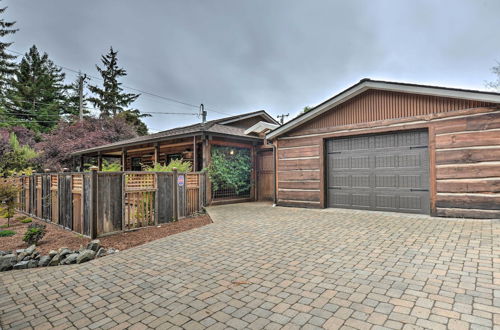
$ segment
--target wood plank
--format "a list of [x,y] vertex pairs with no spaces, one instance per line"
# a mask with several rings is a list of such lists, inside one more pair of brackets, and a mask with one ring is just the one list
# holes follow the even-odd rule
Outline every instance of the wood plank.
[[448,165],[444,166],[438,166],[437,168],[436,175],[437,179],[458,179],[477,178],[496,177],[500,177],[500,163],[476,163],[474,164]]
[[278,189],[320,189],[320,186],[321,182],[316,180],[317,181],[279,181],[278,184]]
[[278,142],[279,148],[288,147],[306,146],[310,146],[317,145],[319,149],[319,146],[321,141],[321,137],[303,137],[305,138],[284,139],[278,139]]
[[313,158],[309,159],[291,159],[289,160],[281,159],[278,168],[278,170],[309,170],[320,169],[320,159],[318,158]]
[[302,157],[306,157],[319,156],[320,154],[320,148],[319,144],[314,146],[308,146],[299,148],[289,149],[282,149],[278,150],[278,155],[279,159],[288,158]]
[[319,202],[304,202],[298,201],[282,200],[278,200],[277,206],[289,207],[293,207],[308,208],[313,208],[318,209],[316,208],[321,208],[321,206]]
[[461,147],[484,146],[491,146],[500,145],[500,131],[477,131],[479,132],[465,133],[461,133],[445,135],[440,135],[436,136],[436,149],[457,148]]
[[451,164],[460,163],[458,164],[471,163],[483,162],[492,161],[500,161],[500,145],[498,148],[478,149],[449,150],[437,150],[436,155],[436,162],[438,165],[443,164]]
[[293,180],[320,180],[320,172],[319,170],[315,171],[305,171],[301,170],[303,171],[278,171],[280,180],[286,181]]
[[443,181],[439,180],[437,182],[437,188],[438,192],[468,193],[476,193],[491,192],[496,193],[500,192],[500,177],[495,179],[477,179],[455,180],[447,180]]
[[451,208],[437,208],[437,216],[446,217],[460,218],[483,219],[500,219],[500,211],[492,210],[479,210],[473,209]]
[[278,190],[278,198],[281,200],[287,200],[308,201],[315,201],[319,202],[320,200],[320,192],[318,191],[294,191],[290,190],[284,191]]
[[456,195],[450,194],[443,195],[438,193],[437,198],[436,206],[439,208],[454,208],[475,209],[500,210],[500,194],[491,194],[489,197],[488,194],[475,195],[457,194]]
[[500,128],[500,112],[496,112],[494,113],[487,113],[482,115],[476,116],[472,116],[464,118],[453,119],[436,123],[436,133],[438,134],[465,131],[478,131],[497,128]]

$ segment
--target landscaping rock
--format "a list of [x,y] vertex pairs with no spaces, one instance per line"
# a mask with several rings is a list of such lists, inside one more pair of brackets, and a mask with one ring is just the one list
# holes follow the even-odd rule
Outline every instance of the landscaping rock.
[[[22,260],[23,261],[31,260],[32,259],[32,255],[28,255],[30,254],[27,255],[26,254]],[[19,260],[19,257],[18,258]]]
[[65,258],[65,256],[70,254],[74,252],[73,251],[67,248],[60,248],[59,251],[59,255],[61,260]]
[[17,259],[16,255],[12,254],[6,254],[8,255],[1,256],[0,259],[0,271],[5,271],[9,270],[13,268],[13,265],[17,263]]
[[111,248],[110,247],[107,251],[107,254],[113,254],[117,251],[115,249]]
[[29,261],[22,261],[18,263],[13,266],[14,271],[15,270],[20,269],[27,269],[28,267]]
[[93,241],[89,242],[86,249],[89,250],[93,250],[91,251],[97,252],[99,250],[100,246],[100,240],[91,240]]
[[53,257],[47,256],[42,256],[39,261],[38,265],[41,267],[43,267],[48,266],[52,258]]
[[80,255],[78,253],[74,253],[67,255],[65,259],[60,263],[65,265],[69,264],[73,264],[76,263],[77,259],[77,257]]
[[33,259],[28,261],[28,267],[26,268],[34,268],[38,267],[39,262],[37,261],[39,260],[35,260]]
[[25,253],[29,254],[30,255],[34,253],[36,249],[36,246],[35,245],[31,245],[31,246],[26,249],[25,248]]
[[21,252],[17,254],[17,261],[19,262],[24,260],[24,258],[28,255],[24,252]]
[[1,251],[0,249],[0,256],[4,256],[8,254],[10,254],[5,251]]
[[59,265],[59,264],[61,260],[61,258],[59,254],[56,254],[51,260],[48,265],[49,266],[55,266]]
[[91,260],[95,257],[96,253],[95,251],[89,249],[82,251],[78,256],[76,262],[79,264]]
[[106,250],[105,249],[101,247],[96,254],[95,258],[101,257],[105,255],[106,254]]
[[52,258],[56,255],[58,254],[58,252],[54,250],[51,250],[48,255],[48,256]]

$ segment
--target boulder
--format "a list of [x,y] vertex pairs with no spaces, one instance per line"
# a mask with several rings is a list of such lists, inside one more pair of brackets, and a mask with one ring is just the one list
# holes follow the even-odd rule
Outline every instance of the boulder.
[[61,260],[61,258],[59,254],[56,254],[51,260],[48,265],[49,266],[55,266],[59,265],[59,264]]
[[15,270],[20,269],[27,269],[28,267],[28,265],[30,261],[22,261],[18,263],[13,266],[14,271]]
[[77,258],[76,262],[79,264],[91,260],[95,257],[96,253],[95,251],[88,249],[81,252],[80,253]]
[[24,260],[24,259],[28,254],[25,253],[25,252],[21,252],[17,254],[17,261],[19,262]]
[[107,251],[107,254],[113,254],[117,251],[115,249],[111,248],[110,247]]
[[49,255],[49,257],[53,258],[54,256],[58,254],[58,252],[54,250],[51,250],[48,255]]
[[98,240],[93,240],[90,242],[88,244],[86,248],[87,250],[91,250],[95,252],[97,252],[99,250],[100,246],[100,240],[96,239]]
[[37,260],[32,259],[28,261],[28,267],[26,268],[34,268],[38,267],[39,262],[37,261],[39,260]]
[[67,248],[60,248],[59,251],[59,255],[61,260],[65,258],[67,254],[68,255],[70,254],[73,253],[73,251]]
[[10,254],[6,252],[8,251],[1,251],[0,249],[0,256],[3,256],[8,254]]
[[16,255],[12,254],[6,254],[8,255],[1,256],[0,259],[0,271],[6,271],[12,269],[15,264],[17,263],[17,259]]
[[34,253],[36,249],[36,246],[35,245],[31,245],[31,246],[26,249],[25,248],[25,253],[29,254],[30,255]]
[[101,257],[105,255],[106,255],[106,251],[105,249],[101,247],[96,254],[96,258]]
[[40,266],[38,267],[43,267],[48,266],[52,258],[53,257],[47,256],[42,256],[39,261],[38,265]]
[[[26,254],[22,260],[23,261],[31,260],[32,259],[32,255],[28,254],[27,255]],[[19,260],[19,257],[18,258]]]
[[67,255],[63,261],[60,263],[65,265],[69,264],[73,264],[76,263],[77,259],[77,257],[80,255],[77,253],[74,253]]
[[25,252],[25,249],[17,249],[15,252],[15,254],[19,254]]

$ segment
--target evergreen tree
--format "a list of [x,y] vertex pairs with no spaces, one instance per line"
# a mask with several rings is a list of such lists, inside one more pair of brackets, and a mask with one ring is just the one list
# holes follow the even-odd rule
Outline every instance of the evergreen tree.
[[89,85],[88,88],[95,96],[87,98],[93,105],[100,110],[100,115],[102,118],[111,117],[121,117],[128,123],[134,127],[139,135],[145,135],[149,133],[146,124],[140,119],[150,115],[141,114],[139,110],[135,109],[127,109],[141,94],[126,93],[123,91],[122,84],[118,79],[127,75],[126,70],[118,66],[117,52],[111,46],[108,54],[102,56],[101,59],[103,66],[102,68],[97,65],[95,65],[103,80],[103,84],[102,88],[96,85]]
[[61,115],[68,113],[65,108],[66,100],[65,94],[66,90],[64,83],[65,74],[49,59],[47,53],[41,55],[34,44],[21,60],[12,83],[12,89],[8,93],[8,111],[15,119],[19,124],[39,132],[46,132],[55,126]]
[[139,97],[139,94],[127,93],[123,93],[122,83],[118,82],[118,78],[126,76],[127,74],[125,69],[118,67],[117,60],[118,51],[114,51],[111,46],[108,54],[102,56],[101,59],[103,66],[102,68],[96,65],[97,70],[100,74],[103,80],[103,86],[102,88],[95,85],[89,85],[89,90],[96,95],[93,97],[89,98],[89,101],[100,110],[102,117],[113,117],[124,110]]
[[[0,96],[3,100],[5,96],[7,85],[8,87],[9,82],[16,70],[16,64],[13,60],[17,57],[8,52],[7,48],[11,46],[14,42],[6,42],[4,38],[17,32],[19,30],[14,28],[15,22],[13,21],[8,22],[2,17],[0,17]],[[0,15],[5,15],[6,8],[8,7],[0,8]]]

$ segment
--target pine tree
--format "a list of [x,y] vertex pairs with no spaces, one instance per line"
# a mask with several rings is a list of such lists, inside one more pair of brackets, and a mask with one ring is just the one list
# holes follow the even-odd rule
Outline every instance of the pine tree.
[[41,132],[47,132],[56,125],[61,115],[66,113],[65,105],[66,101],[65,91],[66,87],[64,84],[65,74],[48,57],[47,53],[41,55],[34,44],[27,53],[23,57],[12,81],[12,89],[8,93],[8,110],[18,123],[33,130]]
[[117,60],[118,51],[114,51],[111,46],[108,54],[102,56],[101,59],[103,66],[102,68],[96,65],[97,70],[100,74],[103,80],[103,86],[102,88],[95,85],[89,85],[89,90],[96,95],[88,99],[96,107],[100,110],[102,117],[113,117],[122,112],[139,97],[139,94],[127,93],[123,93],[122,83],[118,82],[118,78],[126,76],[127,74],[125,69],[118,67]]
[[[2,16],[0,19],[0,97],[4,98],[6,93],[6,89],[9,83],[9,82],[16,70],[16,64],[13,60],[17,57],[8,52],[8,48],[14,43],[12,42],[6,42],[5,37],[15,34],[18,30],[14,28],[16,22],[12,21],[8,22]],[[6,8],[8,7],[0,8],[0,15],[5,15]]]

